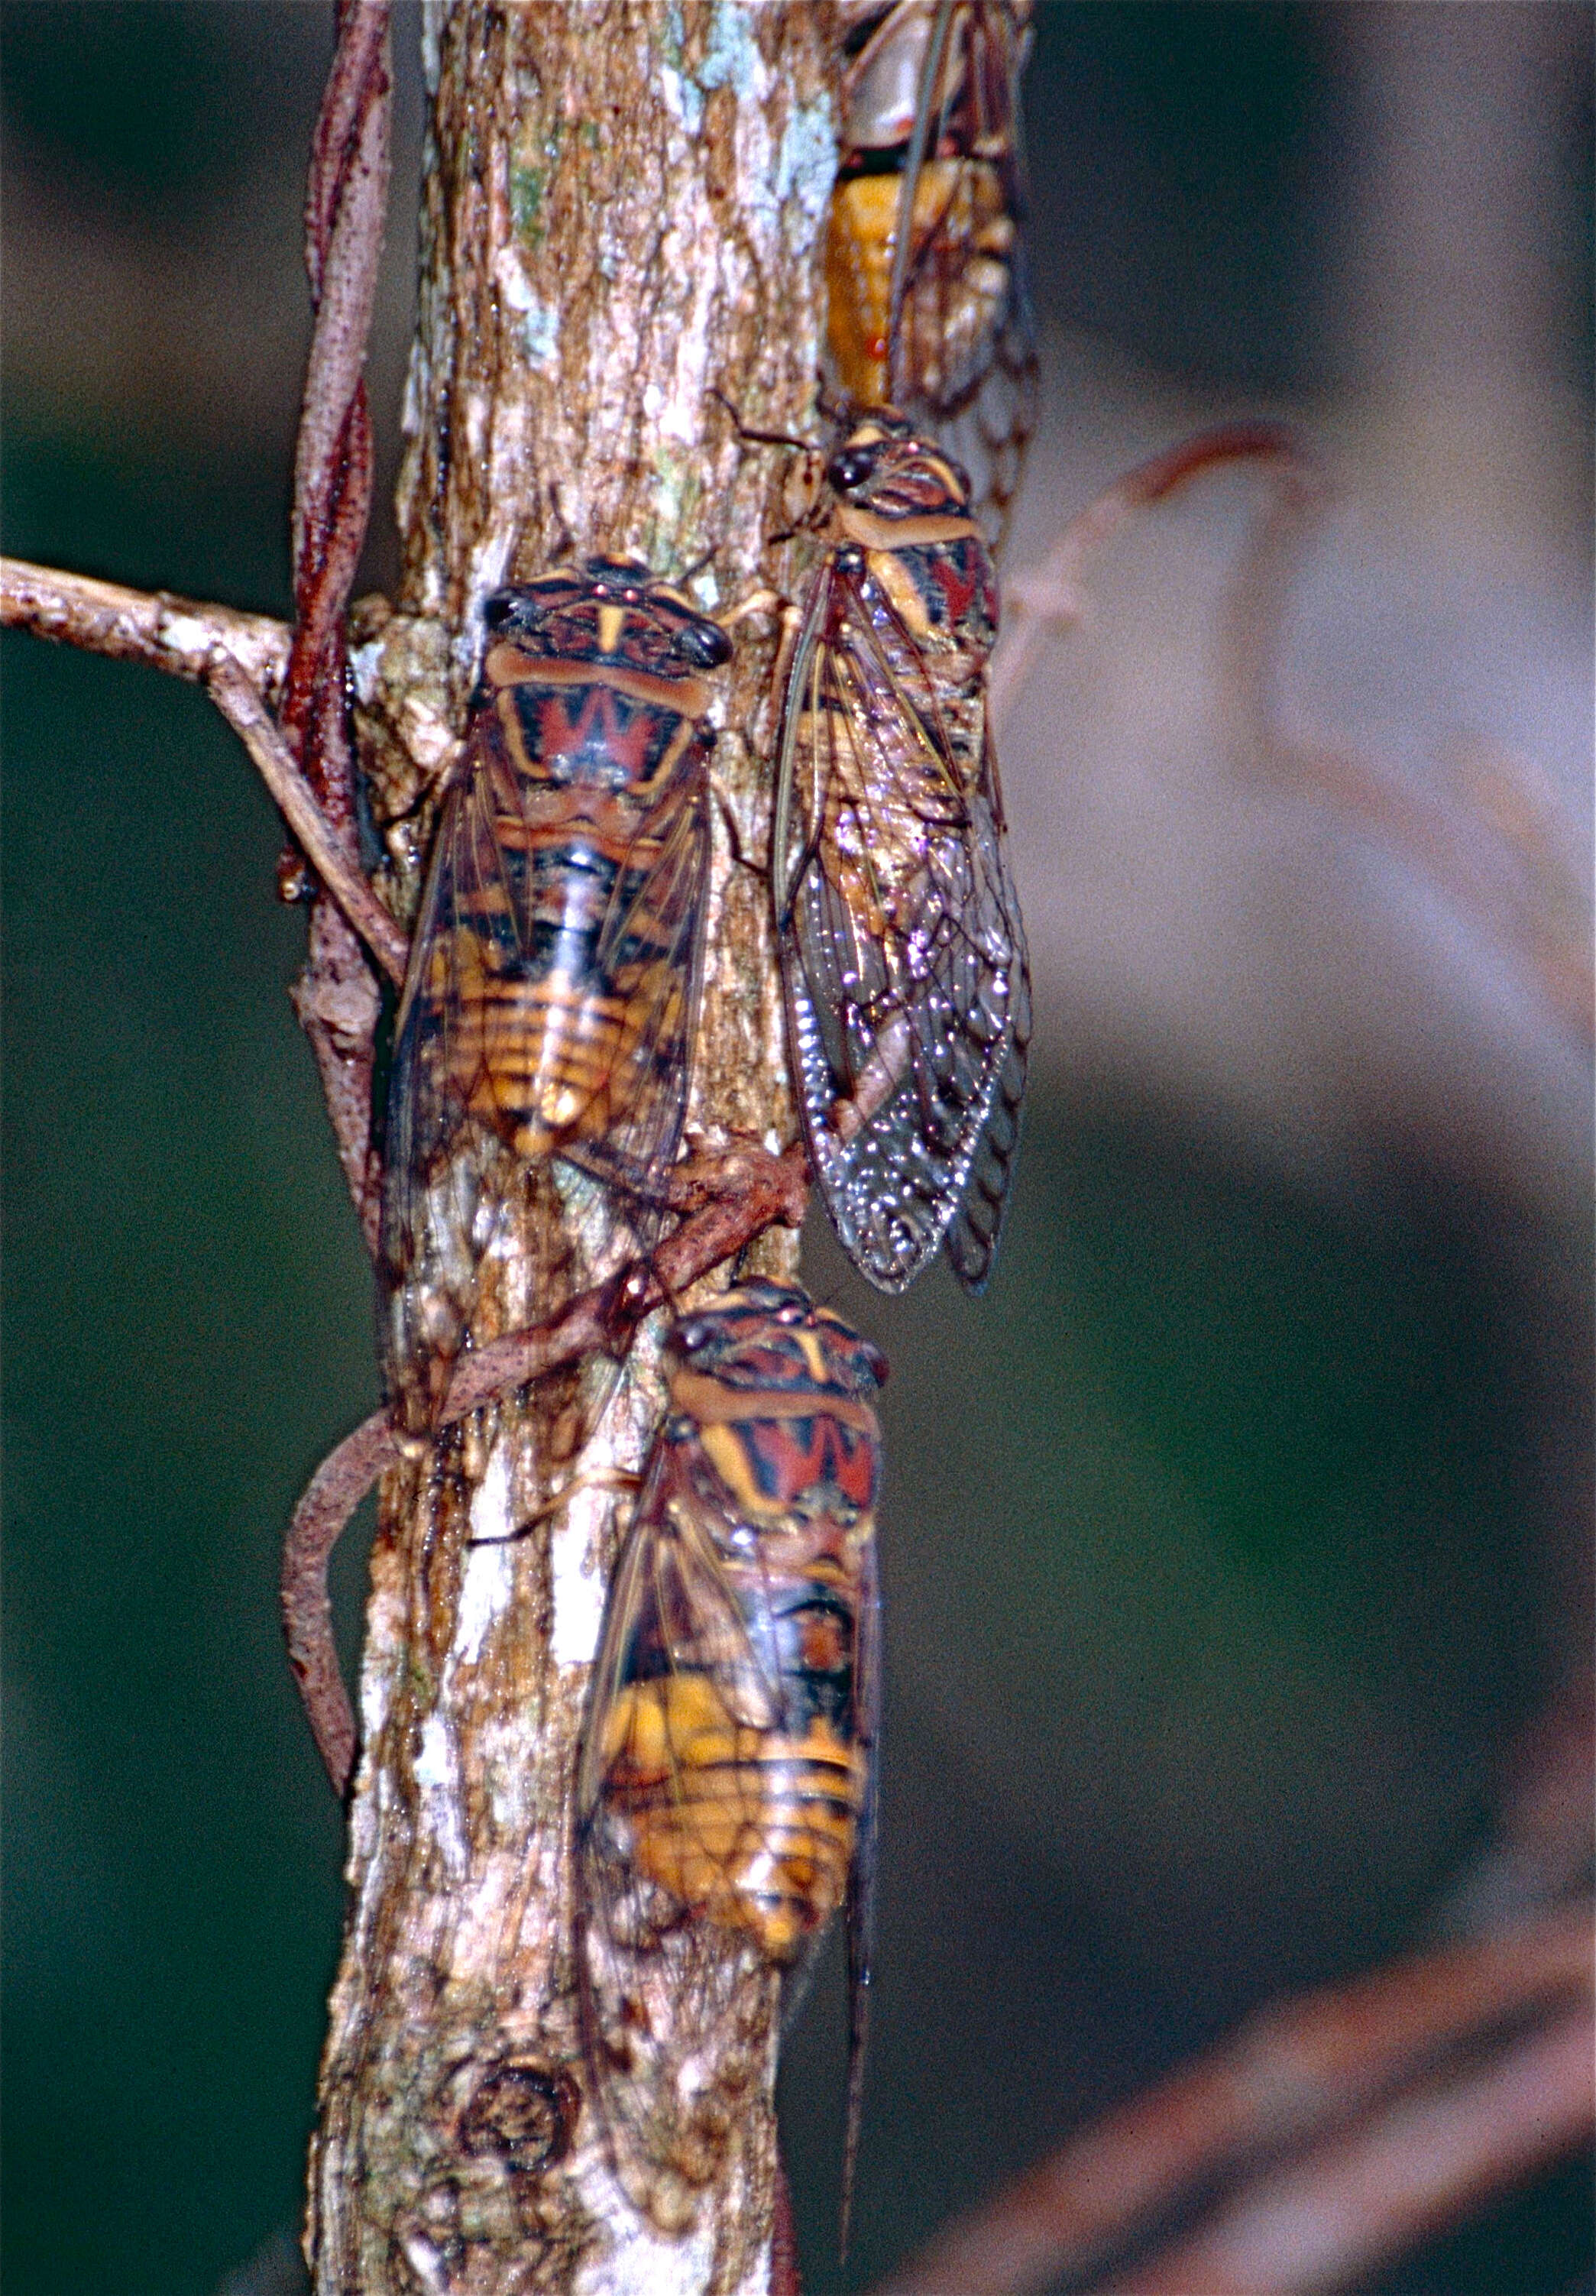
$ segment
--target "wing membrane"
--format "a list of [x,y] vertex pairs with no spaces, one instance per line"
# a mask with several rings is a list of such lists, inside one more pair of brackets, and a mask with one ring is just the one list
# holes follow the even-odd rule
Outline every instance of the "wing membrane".
[[[781,769],[787,800],[779,816],[775,864],[783,963],[807,1141],[840,1240],[863,1272],[882,1289],[901,1290],[922,1269],[957,1213],[1007,1071],[1029,1026],[1024,947],[989,763],[966,797],[937,689],[905,625],[864,598],[857,579],[830,566],[794,653]],[[986,1211],[987,1250],[962,1244],[954,1264],[965,1282],[982,1282],[995,1239],[995,1218]],[[1012,1146],[996,1160],[1005,1177]]]

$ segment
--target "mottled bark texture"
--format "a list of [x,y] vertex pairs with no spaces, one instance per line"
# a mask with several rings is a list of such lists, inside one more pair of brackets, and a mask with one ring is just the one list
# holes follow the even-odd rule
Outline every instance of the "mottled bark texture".
[[[438,783],[456,749],[477,661],[483,594],[576,553],[627,551],[692,586],[712,611],[790,572],[762,538],[780,527],[790,455],[742,443],[716,391],[759,429],[799,431],[812,421],[820,314],[816,246],[835,160],[823,7],[669,0],[503,6],[462,0],[427,7],[422,39],[430,104],[419,314],[399,500],[405,571],[398,605],[357,609],[353,641],[362,753],[392,906],[413,912]],[[646,1325],[566,1505],[546,1504],[570,1457],[572,1410],[596,1372],[557,1374],[417,1447],[385,1477],[361,1687],[363,1747],[352,1809],[350,1920],[332,2005],[312,2167],[308,2246],[320,2296],[763,2290],[768,2282],[774,2169],[773,1980],[750,1960],[718,2079],[741,2097],[715,2145],[692,2165],[685,2230],[657,2224],[618,2189],[586,2089],[573,1970],[572,1793],[582,1705],[626,1494],[660,1411],[658,1317]],[[757,616],[739,624],[736,661],[722,676],[710,948],[687,1125],[687,1152],[711,1155],[741,1137],[779,1149],[793,1136],[762,860],[768,835],[773,631]],[[527,1258],[602,1275],[615,1255],[602,1191],[558,1174],[520,1234]],[[535,1319],[536,1283],[525,1268],[495,1272],[503,1327]],[[775,1228],[751,1249],[751,1267],[790,1275],[797,1239]],[[724,1288],[724,1266],[691,1296]]]

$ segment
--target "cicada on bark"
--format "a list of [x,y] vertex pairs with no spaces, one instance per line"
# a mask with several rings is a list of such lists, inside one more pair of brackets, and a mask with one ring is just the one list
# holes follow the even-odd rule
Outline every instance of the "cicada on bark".
[[577,1280],[568,1260],[583,1177],[604,1184],[604,1228],[634,1255],[657,1237],[662,1185],[679,1148],[702,968],[709,846],[709,672],[729,657],[730,640],[679,592],[630,560],[597,557],[498,592],[485,605],[486,655],[467,739],[445,794],[397,1023],[388,1106],[381,1242],[386,1375],[400,1424],[418,1432],[433,1423],[462,1347],[554,1312]]
[[798,619],[783,696],[772,849],[773,891],[793,1065],[809,1158],[840,1242],[860,1272],[886,1292],[904,1289],[944,1242],[962,1283],[978,1292],[989,1277],[1014,1160],[1031,1026],[1029,977],[1023,928],[1007,858],[1000,785],[986,709],[987,660],[996,636],[996,582],[962,469],[891,409],[867,414],[831,458],[812,518],[828,544]]
[[[864,2031],[880,1656],[873,1522],[881,1458],[873,1396],[886,1368],[876,1349],[799,1290],[755,1280],[677,1322],[666,1342],[668,1412],[654,1444],[614,1581],[586,1717],[578,1783],[579,1899],[577,1958],[590,2084],[618,2177],[636,2204],[667,2229],[691,2226],[736,2116],[769,2075],[778,1992],[790,1997],[826,1924],[846,1899],[853,2000],[845,2211],[856,2136]],[[750,1964],[770,1973],[765,1994],[747,1983]]]
[[1035,420],[1037,365],[1022,236],[1025,203],[1019,83],[1031,37],[1029,0],[843,0],[840,160],[827,224],[828,355],[833,379],[860,409],[891,403],[964,456],[976,473],[978,508],[995,537],[1014,492]]

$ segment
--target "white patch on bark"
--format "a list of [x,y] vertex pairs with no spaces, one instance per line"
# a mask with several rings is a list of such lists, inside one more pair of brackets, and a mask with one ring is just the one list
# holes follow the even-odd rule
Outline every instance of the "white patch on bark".
[[553,1614],[551,1630],[551,1656],[559,1666],[590,1665],[595,1657],[604,1603],[604,1585],[599,1564],[598,1538],[612,1503],[611,1495],[600,1489],[578,1492],[558,1521],[550,1544]]
[[451,1732],[441,1710],[435,1710],[423,1724],[413,1770],[413,1782],[424,1797],[446,1871],[454,1879],[463,1879],[470,1859],[461,1816],[461,1792],[456,1750]]

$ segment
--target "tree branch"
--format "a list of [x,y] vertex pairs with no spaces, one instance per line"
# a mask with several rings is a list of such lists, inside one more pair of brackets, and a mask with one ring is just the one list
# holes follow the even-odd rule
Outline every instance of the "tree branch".
[[392,982],[403,983],[408,957],[408,938],[382,906],[340,843],[254,687],[228,660],[213,665],[205,680],[214,702],[241,739],[287,822],[333,899]]
[[[358,873],[354,772],[349,736],[344,618],[368,521],[372,482],[372,447],[364,367],[385,221],[389,157],[390,69],[389,0],[340,0],[337,48],[314,136],[306,210],[306,259],[315,315],[297,445],[291,531],[297,621],[280,716],[283,733],[349,869]],[[381,1001],[348,922],[324,880],[314,897],[306,964],[291,997],[316,1060],[342,1168],[370,1249],[376,1248],[376,1167],[371,1142],[373,1047]],[[279,871],[286,892],[307,890],[297,856],[290,853]]]
[[[658,2221],[622,2190],[588,2087],[574,1972],[573,1788],[585,1696],[621,1512],[662,1411],[660,1302],[685,1285],[724,1288],[741,1237],[747,1272],[791,1277],[797,1239],[762,1224],[794,1210],[798,1163],[775,1155],[794,1135],[766,883],[733,860],[767,837],[774,638],[742,623],[734,660],[716,679],[717,807],[702,996],[684,1127],[687,1193],[737,1142],[758,1144],[739,1198],[704,1203],[628,1283],[637,1248],[602,1185],[564,1166],[520,1170],[461,1375],[489,1380],[430,1442],[406,1447],[384,1474],[362,1678],[360,1751],[351,1808],[352,1908],[323,2063],[307,2248],[320,2296],[410,2296],[414,2287],[748,2293],[767,2287],[774,2215],[773,1991],[768,1969],[742,1955],[727,1983],[727,2015],[761,2069],[740,2112],[684,2165],[691,2223]],[[465,726],[487,591],[587,551],[626,551],[693,586],[708,607],[788,582],[763,544],[785,517],[786,455],[746,446],[716,394],[766,429],[792,433],[811,421],[819,334],[817,242],[835,168],[826,12],[802,1],[745,11],[700,0],[593,0],[582,8],[460,0],[426,11],[422,50],[430,94],[419,310],[399,500],[405,580],[392,611],[361,631],[357,722],[370,803],[402,910],[419,889],[438,792]],[[291,1554],[291,1632],[305,1679],[327,1690],[324,1559],[344,1507],[387,1436],[373,1430],[318,1475]],[[547,2152],[486,2141],[506,2083],[576,2100]],[[336,1770],[345,1757],[336,1726],[321,1733]],[[608,1398],[594,1433],[585,1398]]]
[[[549,1372],[595,1352],[626,1353],[643,1316],[710,1273],[775,1221],[796,1229],[802,1226],[808,1193],[807,1165],[800,1145],[778,1159],[753,1151],[724,1160],[720,1195],[709,1197],[629,1278],[596,1286],[538,1326],[490,1343],[458,1365],[439,1415],[439,1426],[452,1425],[486,1404],[511,1395]],[[331,1554],[354,1511],[381,1473],[398,1462],[400,1448],[386,1409],[364,1420],[319,1466],[294,1511],[283,1549],[282,1606],[290,1660],[323,1763],[340,1800],[348,1789],[357,1739],[333,1640],[326,1576]]]
[[135,662],[194,681],[206,680],[222,664],[230,665],[260,694],[272,701],[282,688],[291,641],[290,627],[272,618],[189,600],[166,592],[148,593],[9,557],[0,559],[0,626],[24,629],[37,636],[116,659]]
[[1427,2235],[1462,2218],[1471,2209],[1589,2143],[1593,2125],[1592,2077],[1596,2026],[1588,2007],[1569,2012],[1495,2054],[1477,2070],[1417,2087],[1293,2167],[1257,2180],[1190,2238],[1174,2243],[1145,2266],[1102,2285],[1105,2296],[1321,2296],[1350,2287]]
[[[1588,2046],[1583,2103],[1572,2075],[1571,2031],[1589,2012],[1593,1939],[1588,1910],[1400,1963],[1262,2014],[1234,2040],[1099,2121],[931,2244],[877,2289],[876,2296],[1021,2296],[1069,2280],[1137,2296],[1224,2296],[1231,2291],[1281,2296],[1343,2285],[1347,2276],[1444,2217],[1445,2195],[1481,2194],[1569,2148],[1592,2110]],[[1191,2196],[1238,2174],[1241,2189],[1222,2215],[1122,2281],[1092,2276]],[[1436,2062],[1517,2026],[1518,2036],[1477,2081],[1472,2065],[1434,2083]],[[1544,2120],[1537,2139],[1534,2077],[1547,2076]],[[1378,2170],[1381,2144],[1394,2147],[1389,2182]],[[1287,2202],[1305,2213],[1296,2228],[1282,2229]],[[1268,2165],[1289,2150],[1302,2156],[1278,2172]],[[1421,2131],[1436,2139],[1428,2168]]]

